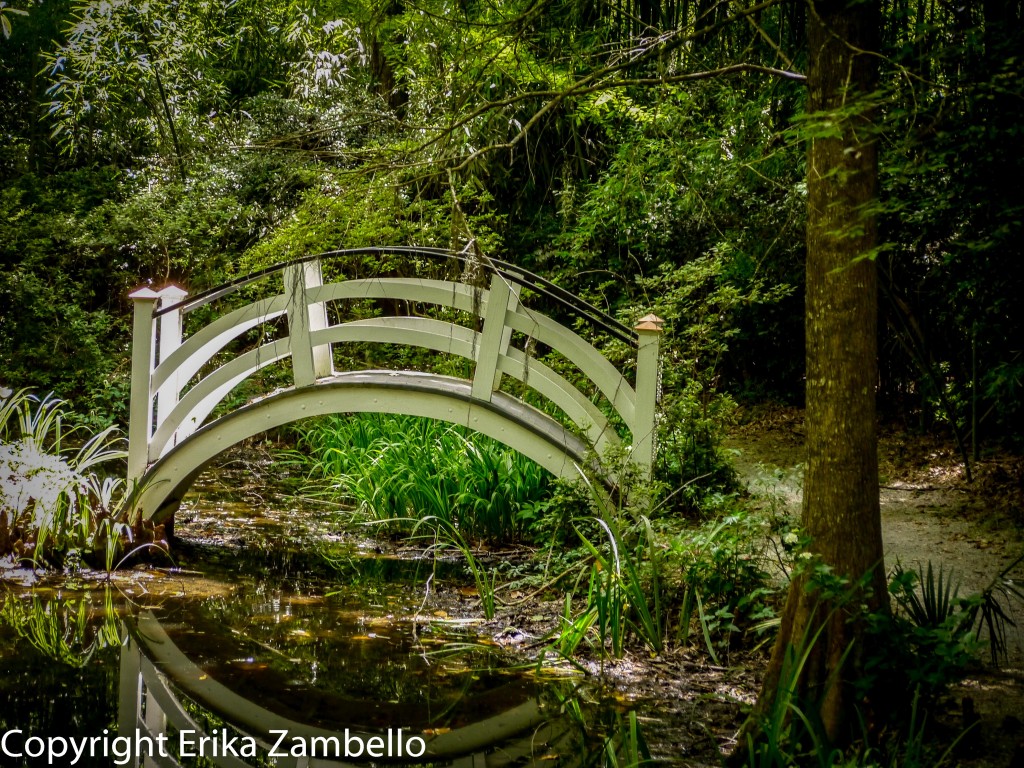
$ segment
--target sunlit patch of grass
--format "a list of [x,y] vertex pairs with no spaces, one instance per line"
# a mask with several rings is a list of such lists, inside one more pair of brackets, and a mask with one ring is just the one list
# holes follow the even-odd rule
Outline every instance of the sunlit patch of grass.
[[311,467],[311,474],[327,479],[334,495],[367,511],[373,520],[385,523],[392,532],[409,533],[408,521],[430,517],[454,526],[462,537],[474,541],[505,542],[517,540],[523,533],[524,514],[546,497],[551,476],[536,463],[482,435],[443,422],[404,415],[362,414],[331,417],[301,426],[298,456]]

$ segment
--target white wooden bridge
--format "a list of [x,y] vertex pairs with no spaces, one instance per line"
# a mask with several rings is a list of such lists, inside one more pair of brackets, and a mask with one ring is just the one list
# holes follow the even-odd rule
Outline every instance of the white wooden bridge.
[[[159,521],[171,515],[199,472],[217,455],[250,437],[297,420],[332,413],[383,412],[433,417],[484,433],[532,459],[559,477],[576,477],[592,451],[600,455],[626,440],[631,461],[648,471],[653,461],[656,401],[658,397],[660,320],[651,314],[632,329],[541,277],[508,263],[489,259],[484,264],[464,254],[425,248],[368,248],[327,253],[284,263],[192,297],[176,286],[135,290],[128,479],[143,517]],[[355,342],[407,345],[465,359],[466,378],[412,370],[337,371],[333,347]],[[403,259],[411,263],[454,263],[474,279],[380,276],[325,281],[339,261],[357,258]],[[581,328],[590,328],[631,348],[630,360],[619,370],[598,348],[554,317],[527,306],[526,295],[541,298]],[[403,313],[354,319],[342,307],[367,300]],[[574,370],[566,376],[534,355],[538,344],[559,354]],[[251,388],[268,377],[266,368],[288,377],[283,386],[253,394]],[[542,410],[522,400],[522,394],[555,407]],[[243,403],[234,391],[248,381],[250,391]],[[506,392],[502,381],[517,382]],[[250,295],[261,296],[237,306]]]

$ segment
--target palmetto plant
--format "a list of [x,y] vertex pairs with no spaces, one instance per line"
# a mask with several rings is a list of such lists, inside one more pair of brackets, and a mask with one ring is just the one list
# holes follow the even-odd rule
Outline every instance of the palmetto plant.
[[[902,586],[906,581],[906,586],[895,591],[895,597],[898,603],[916,625],[922,627],[939,628],[953,615],[964,607],[959,600],[959,584],[953,578],[952,572],[946,574],[941,566],[936,572],[930,560],[925,567],[919,567],[916,572],[907,573],[899,563],[895,566],[893,580]],[[913,587],[919,584],[919,591]]]
[[906,571],[898,563],[894,571],[891,590],[898,604],[915,626],[931,629],[946,628],[954,636],[965,636],[973,630],[976,640],[980,638],[983,630],[987,631],[991,658],[995,664],[1006,650],[1008,628],[1015,625],[1003,603],[1014,601],[1024,602],[1024,592],[1009,576],[1012,570],[1024,560],[1024,553],[1007,566],[979,593],[966,598],[959,597],[959,585],[940,566],[936,571],[930,561],[915,571]]
[[49,559],[60,560],[69,552],[103,554],[109,563],[125,534],[130,531],[129,511],[122,479],[103,474],[100,468],[119,463],[126,455],[112,426],[77,446],[68,444],[77,436],[77,430],[64,428],[65,403],[52,395],[39,398],[26,391],[0,390],[0,554],[27,557],[37,564]]

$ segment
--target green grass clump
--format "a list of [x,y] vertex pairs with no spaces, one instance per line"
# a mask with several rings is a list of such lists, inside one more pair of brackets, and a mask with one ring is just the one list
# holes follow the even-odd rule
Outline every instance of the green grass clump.
[[326,478],[337,496],[367,511],[373,519],[398,532],[408,532],[409,522],[430,517],[454,526],[464,538],[494,543],[516,541],[524,534],[524,523],[533,507],[546,497],[551,475],[534,462],[491,439],[467,429],[431,419],[402,415],[378,414],[334,415],[300,426],[298,453],[311,467],[311,474]]

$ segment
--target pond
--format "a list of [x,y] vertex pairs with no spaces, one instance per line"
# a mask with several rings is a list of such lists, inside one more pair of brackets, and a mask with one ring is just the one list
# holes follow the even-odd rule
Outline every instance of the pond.
[[510,627],[499,631],[480,620],[469,576],[458,561],[437,561],[414,551],[398,558],[371,540],[341,534],[336,511],[317,505],[301,507],[289,496],[253,498],[241,481],[229,493],[207,474],[179,514],[174,565],[141,566],[106,581],[97,575],[74,578],[6,579],[0,647],[0,766],[58,765],[283,766],[374,764],[479,766],[592,765],[677,764],[696,747],[715,762],[714,740],[693,745],[694,722],[680,722],[694,713],[650,698],[632,697],[561,662],[538,655],[545,641]]

